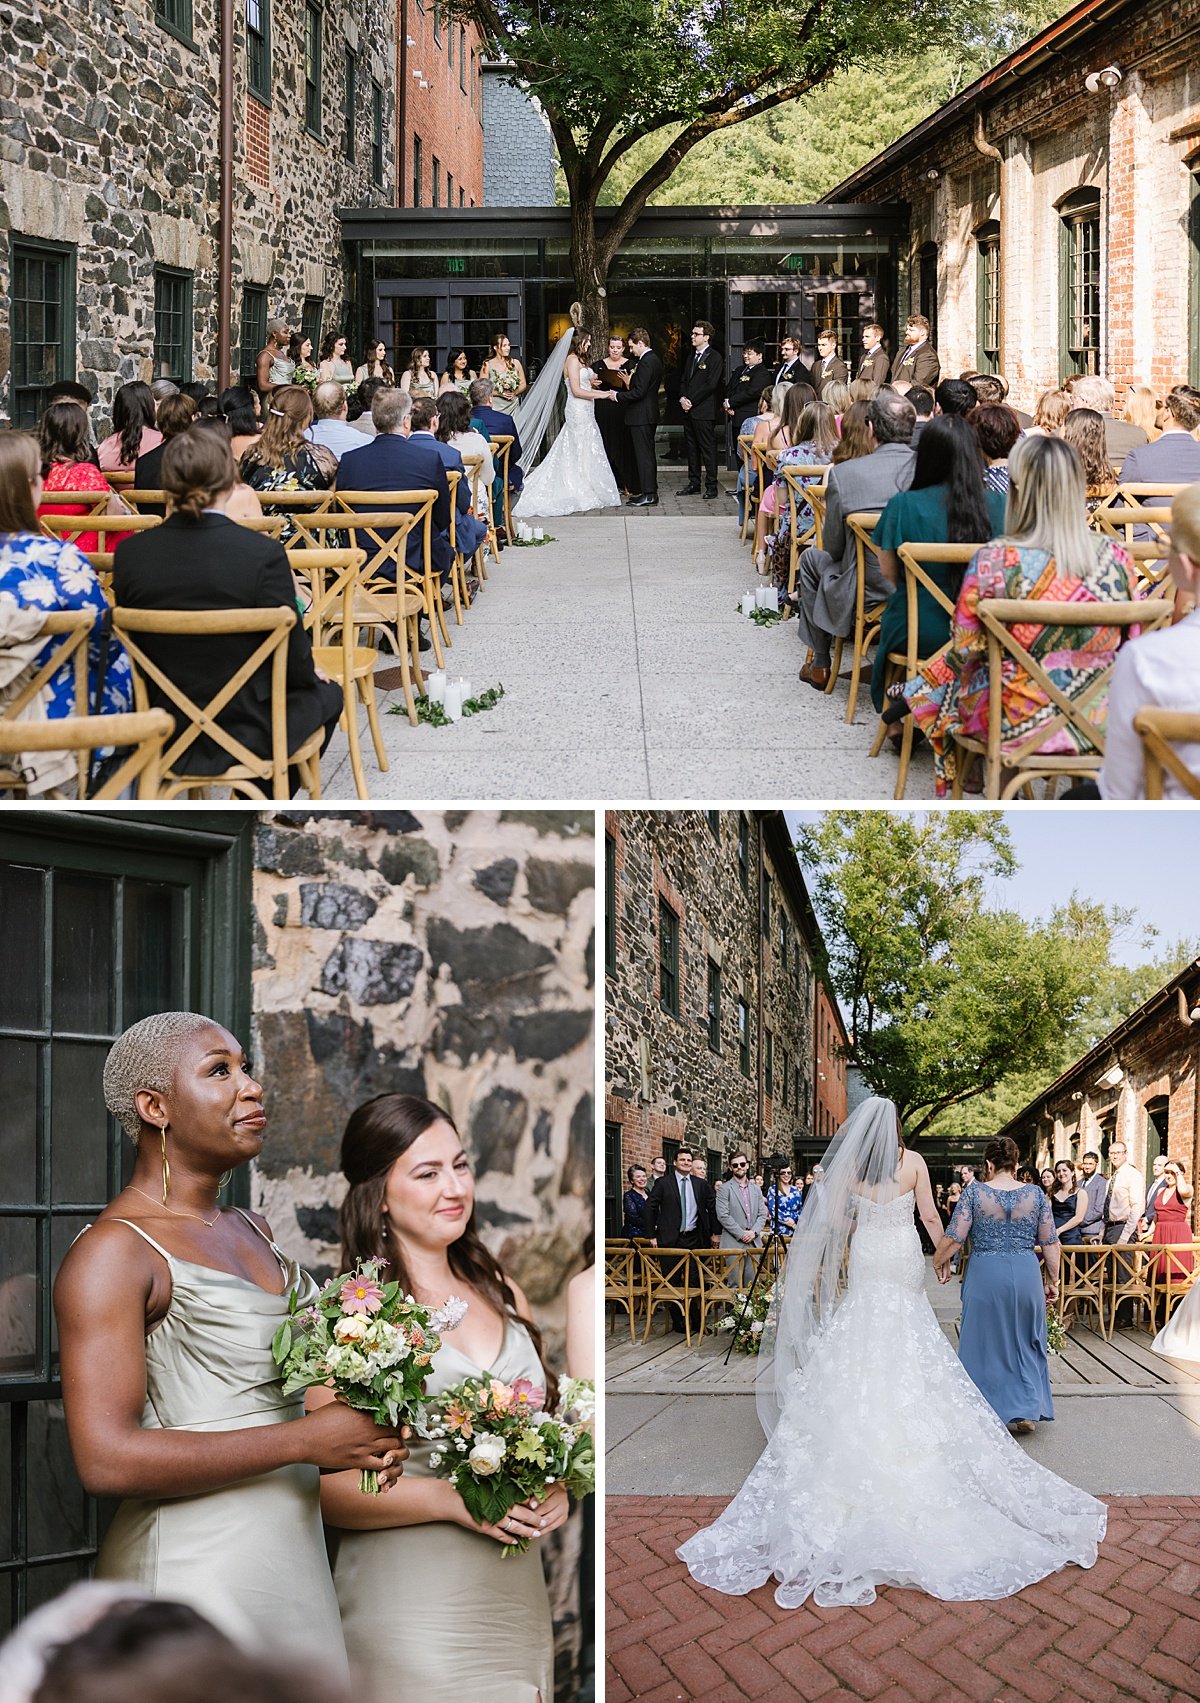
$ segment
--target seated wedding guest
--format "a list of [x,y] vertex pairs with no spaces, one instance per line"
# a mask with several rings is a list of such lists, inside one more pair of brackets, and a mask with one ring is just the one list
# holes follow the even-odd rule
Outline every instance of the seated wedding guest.
[[453,388],[467,396],[471,384],[478,376],[471,366],[469,355],[465,348],[460,348],[451,355],[446,371],[442,374],[441,389]]
[[523,487],[524,473],[519,463],[522,451],[519,427],[511,415],[493,405],[494,397],[492,381],[484,375],[471,383],[468,394],[471,407],[471,425],[487,435],[489,441],[497,435],[507,435],[513,438],[508,457],[508,485],[511,497],[515,498]]
[[313,351],[312,340],[304,332],[292,332],[289,342],[288,357],[293,364],[293,383],[301,385],[310,391],[315,390],[318,381],[318,370],[312,359]]
[[1071,398],[1064,389],[1051,389],[1042,392],[1037,399],[1032,425],[1025,428],[1027,435],[1058,435],[1071,409]]
[[930,342],[931,327],[928,318],[920,314],[910,314],[906,320],[904,344],[893,360],[889,375],[892,381],[903,379],[936,390],[941,374],[940,358]]
[[236,385],[225,388],[219,398],[220,412],[230,430],[232,451],[236,461],[257,441],[262,429],[261,404],[257,391],[248,386]]
[[[1164,399],[1162,433],[1146,444],[1129,449],[1121,468],[1121,485],[1138,484],[1152,485],[1157,479],[1163,481],[1164,486],[1193,483],[1200,480],[1200,444],[1192,434],[1200,427],[1200,404],[1182,394],[1171,393]],[[1140,500],[1153,503],[1153,495]]]
[[317,386],[313,400],[314,418],[305,435],[310,442],[321,446],[338,461],[348,451],[362,446],[363,434],[348,423],[348,404],[344,386],[333,382],[324,382]]
[[[802,402],[802,386],[791,386],[784,402],[784,425],[790,442],[778,455],[774,482],[774,511],[777,517],[775,559],[776,576],[782,587],[786,588],[790,559],[791,500],[783,470],[790,466],[828,466],[839,441],[831,405],[825,401]],[[797,495],[796,504],[797,525],[804,532],[811,527],[813,519],[812,507]],[[820,474],[802,475],[803,485],[815,485],[823,482]]]
[[361,382],[348,403],[349,408],[348,423],[363,436],[372,437],[376,434],[371,410],[375,396],[383,389],[391,388],[378,378],[370,378]]
[[851,401],[869,401],[877,392],[879,388],[870,381],[863,379],[854,379],[849,386]]
[[[1136,596],[1137,577],[1129,554],[1116,540],[1092,533],[1086,523],[1083,467],[1078,454],[1059,438],[1034,436],[1021,438],[1010,456],[1010,485],[1004,537],[978,551],[968,569],[958,596],[950,651],[934,660],[905,688],[913,714],[933,749],[937,796],[946,797],[955,777],[954,734],[958,731],[985,742],[988,735],[988,676],[986,636],[977,611],[981,597],[1104,603],[1128,601]],[[1026,630],[1022,640],[1065,696],[1074,697],[1115,659],[1121,631],[1099,626]],[[1007,749],[1022,744],[1059,713],[1036,681],[1015,665],[1005,673],[1002,706],[1002,746]],[[1068,727],[1052,734],[1040,748],[1047,754],[1068,754],[1079,750],[1079,735]]]
[[103,471],[132,470],[138,457],[162,442],[162,435],[156,428],[156,409],[149,385],[136,382],[121,385],[114,398],[112,411],[113,431],[98,447],[98,464]]
[[1136,426],[1146,433],[1148,441],[1152,443],[1159,437],[1161,428],[1161,406],[1153,390],[1146,385],[1130,385],[1127,392],[1126,403],[1121,418],[1123,422]]
[[841,419],[853,400],[849,385],[843,381],[835,380],[827,380],[821,388],[820,397],[832,410],[836,423],[839,427]]
[[832,453],[832,464],[838,465],[870,454],[875,446],[870,429],[870,401],[854,401],[842,417],[839,441]]
[[415,400],[420,397],[435,398],[439,387],[431,368],[431,358],[429,348],[417,347],[412,350],[408,368],[399,376],[398,385]]
[[363,361],[354,373],[354,382],[359,385],[365,380],[371,378],[381,379],[387,387],[395,386],[395,374],[387,359],[386,344],[380,339],[370,339],[367,344]]
[[[791,439],[784,421],[784,411],[788,395],[794,386],[776,385],[772,394],[771,411],[767,420],[755,427],[752,448],[778,452],[789,447]],[[767,573],[765,542],[767,534],[774,530],[776,493],[773,481],[767,481],[756,514],[754,546],[755,563],[760,573]]]
[[967,381],[952,378],[943,380],[934,387],[934,392],[937,410],[941,415],[965,417],[978,404],[974,389]]
[[[378,392],[371,407],[377,436],[361,447],[343,454],[337,473],[338,488],[347,491],[380,491],[435,490],[438,494],[431,518],[431,557],[434,574],[442,581],[445,595],[452,562],[449,541],[450,499],[444,464],[437,445],[408,437],[413,398],[403,389],[386,388]],[[408,567],[421,571],[424,562],[422,528],[414,527],[407,536],[405,555]],[[407,505],[387,504],[382,507],[406,510]]]
[[984,465],[983,482],[985,489],[1005,495],[1009,486],[1008,456],[1021,435],[1021,427],[1015,411],[1003,404],[981,404],[968,415],[969,426],[974,433]]
[[294,371],[294,363],[288,353],[291,335],[288,320],[273,317],[267,324],[267,340],[256,361],[255,384],[265,402],[269,399],[274,390],[291,383]]
[[[96,611],[96,630],[89,644],[89,703],[76,705],[73,662],[65,662],[51,677],[44,697],[47,718],[90,714],[99,697],[99,713],[121,713],[131,708],[132,690],[128,659],[121,645],[108,643],[103,630],[109,606],[97,576],[76,545],[41,533],[37,518],[43,483],[37,441],[28,433],[9,431],[0,434],[0,601],[46,612],[89,609]],[[55,638],[34,657],[35,668],[53,652]],[[46,412],[65,410],[83,419],[75,405],[59,403]]]
[[[189,428],[196,416],[196,406],[191,397],[178,393],[162,401],[158,410],[158,426],[163,435],[161,443],[138,458],[135,467],[134,489],[140,491],[161,490],[161,466],[167,443]],[[142,503],[139,507],[140,513],[161,515],[165,512],[163,505]]]
[[337,382],[350,387],[354,382],[354,370],[347,357],[348,341],[345,334],[330,330],[322,341],[318,371],[318,382]]
[[[104,512],[110,515],[128,513],[127,507],[91,458],[91,445],[87,415],[73,402],[56,402],[47,408],[39,424],[38,439],[44,495],[41,499],[39,513],[81,517],[92,512],[92,504],[52,500],[54,492],[83,492],[110,493]],[[99,534],[94,530],[81,533],[73,541],[79,552],[86,553],[100,549]]]
[[289,1649],[245,1651],[214,1635],[213,1641],[202,1641],[194,1635],[169,1640],[165,1635],[156,1647],[130,1652],[119,1650],[98,1661],[72,1663],[68,1672],[61,1674],[58,1660],[48,1669],[45,1680],[34,1695],[31,1703],[123,1703],[134,1697],[141,1703],[208,1703],[218,1697],[242,1703],[351,1703],[352,1689],[339,1668],[324,1665],[321,1649],[300,1659]]
[[[486,524],[474,515],[471,499],[471,483],[466,473],[461,452],[449,442],[449,432],[443,433],[438,400],[420,396],[413,401],[409,419],[409,445],[428,444],[436,450],[447,473],[455,471],[461,474],[454,496],[455,520],[455,540],[459,554],[470,560],[486,538]],[[473,582],[468,581],[468,590]]]
[[[743,419],[735,428],[736,436],[753,436],[759,425],[771,420],[771,406],[775,387],[769,385],[760,392],[757,402],[757,411]],[[739,455],[739,467],[735,493],[738,508],[737,521],[739,528],[744,524],[747,474],[745,461]]]
[[[299,386],[286,386],[272,392],[263,433],[244,454],[239,464],[240,477],[266,500],[266,509],[270,513],[270,492],[326,491],[332,486],[338,465],[329,451],[308,442],[305,435],[313,420],[313,405],[308,393]],[[285,545],[296,532],[294,521],[285,511],[282,540]]]
[[935,402],[934,393],[925,387],[914,385],[907,390],[907,398],[913,407],[916,417],[912,442],[913,450],[917,448],[925,423],[934,416]]
[[160,404],[169,397],[179,394],[181,388],[173,381],[166,378],[159,378],[151,381],[150,390],[157,409]]
[[1007,380],[999,373],[973,373],[960,375],[970,382],[980,405],[1001,405],[1009,407],[1017,419],[1020,431],[1027,430],[1033,423],[1032,416],[1012,406],[1009,400],[1009,388]]
[[630,1239],[643,1238],[646,1234],[643,1215],[648,1192],[648,1179],[646,1169],[639,1165],[630,1165],[627,1171],[628,1188],[623,1197],[622,1235]]
[[1121,463],[1129,450],[1148,441],[1148,435],[1143,428],[1113,416],[1116,394],[1113,384],[1106,378],[1093,374],[1075,377],[1072,392],[1072,409],[1093,410],[1101,416],[1107,455],[1111,461]]
[[[1108,716],[1104,760],[1096,782],[1100,796],[1107,799],[1136,799],[1145,797],[1144,767],[1141,742],[1132,724],[1140,708],[1155,707],[1200,714],[1200,605],[1194,601],[1200,597],[1200,484],[1193,484],[1173,498],[1170,534],[1170,579],[1182,597],[1193,600],[1193,610],[1172,626],[1145,633],[1120,649],[1108,693]],[[1200,775],[1200,741],[1174,747],[1186,769]],[[1168,770],[1164,772],[1163,796],[1171,799],[1186,796],[1184,789]]]
[[[484,1524],[475,1523],[453,1483],[431,1470],[429,1440],[414,1438],[402,1474],[384,1497],[363,1496],[357,1472],[325,1474],[320,1485],[323,1517],[336,1534],[334,1572],[347,1644],[370,1696],[434,1703],[553,1698],[553,1626],[541,1551],[545,1537],[567,1520],[570,1500],[561,1484]],[[424,1303],[440,1304],[453,1295],[468,1302],[464,1316],[432,1358],[426,1388],[431,1398],[469,1377],[487,1377],[543,1393],[548,1411],[556,1406],[557,1388],[525,1295],[491,1253],[481,1231],[473,1166],[445,1110],[413,1095],[386,1092],[352,1111],[342,1140],[341,1165],[348,1187],[340,1212],[343,1271],[382,1255],[388,1274]],[[523,1550],[503,1558],[496,1551],[518,1538],[530,1540]],[[332,1390],[319,1389],[308,1397],[314,1407],[334,1401]],[[405,1608],[394,1611],[400,1588]]]
[[[261,501],[256,490],[239,478],[224,510],[229,520],[262,519],[264,512]],[[211,419],[197,417],[187,430],[192,431],[208,431],[217,435],[221,441],[232,446],[230,427],[224,419]]]
[[1105,424],[1101,415],[1091,408],[1073,406],[1058,435],[1078,453],[1083,467],[1086,485],[1086,509],[1089,514],[1112,497],[1117,487],[1117,474],[1110,461],[1106,443]]
[[[822,548],[809,547],[800,554],[798,578],[799,605],[798,624],[801,642],[811,647],[813,657],[801,667],[799,679],[820,691],[828,684],[834,635],[846,636],[853,628],[857,581],[857,553],[855,536],[845,523],[845,516],[861,511],[882,510],[895,492],[910,485],[915,461],[910,442],[915,418],[911,403],[891,392],[882,392],[866,406],[868,413],[867,429],[873,448],[868,455],[846,462],[835,462],[828,478]],[[893,591],[873,553],[868,553],[867,594],[870,603],[885,603]]]
[[[883,613],[871,676],[871,697],[877,711],[883,711],[888,653],[904,651],[908,641],[907,595],[904,571],[898,553],[901,544],[940,543],[981,544],[993,538],[1004,528],[1005,498],[1000,492],[985,487],[983,468],[976,437],[968,421],[947,415],[929,422],[917,448],[911,484],[889,499],[873,536],[883,577],[894,587]],[[918,656],[928,656],[950,637],[950,616],[919,582],[916,597],[918,620]],[[962,568],[927,565],[925,572],[955,602],[963,578]],[[897,722],[908,707],[902,685],[892,688],[885,720]]]
[[496,476],[492,453],[488,439],[472,426],[470,402],[459,391],[445,394],[438,399],[439,426],[438,437],[448,443],[464,457],[481,456],[480,493],[492,489]]
[[[85,386],[77,381],[64,379],[55,382],[46,392],[46,405],[61,401],[73,403],[85,410],[89,410],[94,399]],[[169,390],[174,391],[176,387],[172,384]]]
[[[296,590],[283,544],[231,521],[227,512],[238,474],[225,432],[198,425],[169,442],[162,468],[163,487],[170,497],[171,513],[160,526],[130,537],[117,550],[112,578],[115,604],[146,610],[296,609]],[[197,702],[208,702],[220,684],[262,641],[256,634],[209,637],[141,635],[142,646],[162,670]],[[326,748],[342,711],[343,690],[314,667],[309,634],[298,618],[287,639],[287,730],[289,751],[296,748],[322,728]],[[271,755],[270,673],[262,669],[238,691],[217,716],[220,726],[261,758]],[[189,774],[218,773],[230,764],[230,755],[202,734],[182,759]],[[150,680],[148,689],[152,704],[171,709]],[[272,400],[298,393],[287,388]],[[293,793],[302,782],[292,774]]]

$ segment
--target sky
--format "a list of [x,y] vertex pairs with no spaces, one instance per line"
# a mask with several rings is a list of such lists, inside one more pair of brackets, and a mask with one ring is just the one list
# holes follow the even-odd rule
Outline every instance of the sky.
[[[1130,967],[1162,954],[1179,936],[1200,938],[1200,812],[1175,807],[1156,810],[1144,804],[1129,809],[1093,808],[1075,806],[1018,808],[1006,812],[1014,850],[1021,868],[1009,879],[993,878],[989,899],[994,905],[1043,919],[1074,890],[1082,897],[1135,910],[1140,921],[1157,929],[1159,935],[1147,950],[1136,927],[1114,944],[1113,957]],[[818,811],[785,811],[791,826],[817,819]]]

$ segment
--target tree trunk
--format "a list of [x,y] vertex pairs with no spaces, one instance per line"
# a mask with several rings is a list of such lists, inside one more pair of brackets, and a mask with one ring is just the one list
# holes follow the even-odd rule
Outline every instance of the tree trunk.
[[609,255],[597,239],[595,224],[595,194],[573,184],[571,188],[571,232],[570,261],[582,314],[583,328],[591,334],[593,351],[603,354],[606,347],[609,325],[607,291]]

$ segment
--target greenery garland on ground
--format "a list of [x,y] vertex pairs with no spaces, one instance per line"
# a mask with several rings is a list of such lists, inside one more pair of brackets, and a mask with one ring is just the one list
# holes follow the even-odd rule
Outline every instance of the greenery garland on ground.
[[[756,607],[748,613],[748,618],[758,626],[767,627],[779,624],[783,618],[782,611],[761,607]],[[741,607],[740,603],[734,606],[740,614]]]
[[[493,709],[505,695],[503,684],[499,684],[463,702],[462,713],[464,718]],[[442,705],[433,702],[428,696],[422,695],[415,698],[418,721],[437,727],[453,725],[452,720],[446,714]],[[390,707],[388,713],[394,715],[407,715],[407,705],[400,703]]]

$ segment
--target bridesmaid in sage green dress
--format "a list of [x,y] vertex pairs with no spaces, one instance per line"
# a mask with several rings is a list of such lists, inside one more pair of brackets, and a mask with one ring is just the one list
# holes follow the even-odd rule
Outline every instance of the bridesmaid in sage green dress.
[[311,1650],[344,1672],[345,1652],[320,1521],[318,1471],[380,1464],[390,1485],[404,1453],[397,1438],[341,1403],[306,1417],[302,1401],[285,1398],[269,1346],[294,1290],[315,1296],[315,1283],[278,1250],[259,1219],[217,1203],[223,1174],[256,1157],[263,1144],[264,1100],[238,1042],[211,1018],[171,1011],[147,1018],[126,1031],[110,1050],[104,1073],[105,1102],[138,1146],[131,1182],[75,1242],[55,1284],[66,1425],[79,1476],[90,1493],[122,1499],[99,1555],[98,1577],[133,1581],[156,1595],[188,1603],[243,1645]]
[[[552,1618],[538,1544],[506,1560],[497,1548],[522,1534],[536,1540],[563,1523],[569,1511],[566,1491],[557,1486],[540,1505],[521,1504],[499,1525],[476,1526],[454,1487],[429,1471],[429,1445],[415,1442],[402,1479],[385,1499],[362,1496],[354,1473],[327,1474],[320,1487],[326,1522],[337,1531],[334,1573],[348,1649],[383,1703],[460,1703],[466,1698],[493,1703],[553,1703]],[[507,1382],[522,1376],[546,1388],[540,1337],[520,1290],[503,1273],[479,1237],[474,1224],[474,1183],[467,1154],[443,1110],[416,1096],[389,1093],[358,1107],[349,1120],[342,1147],[342,1169],[351,1186],[341,1210],[345,1267],[382,1255],[390,1261],[389,1274],[425,1304],[440,1305],[453,1295],[467,1301],[467,1314],[435,1357],[425,1389],[432,1396],[469,1376],[487,1374]],[[327,1391],[313,1391],[309,1402],[327,1400]]]

